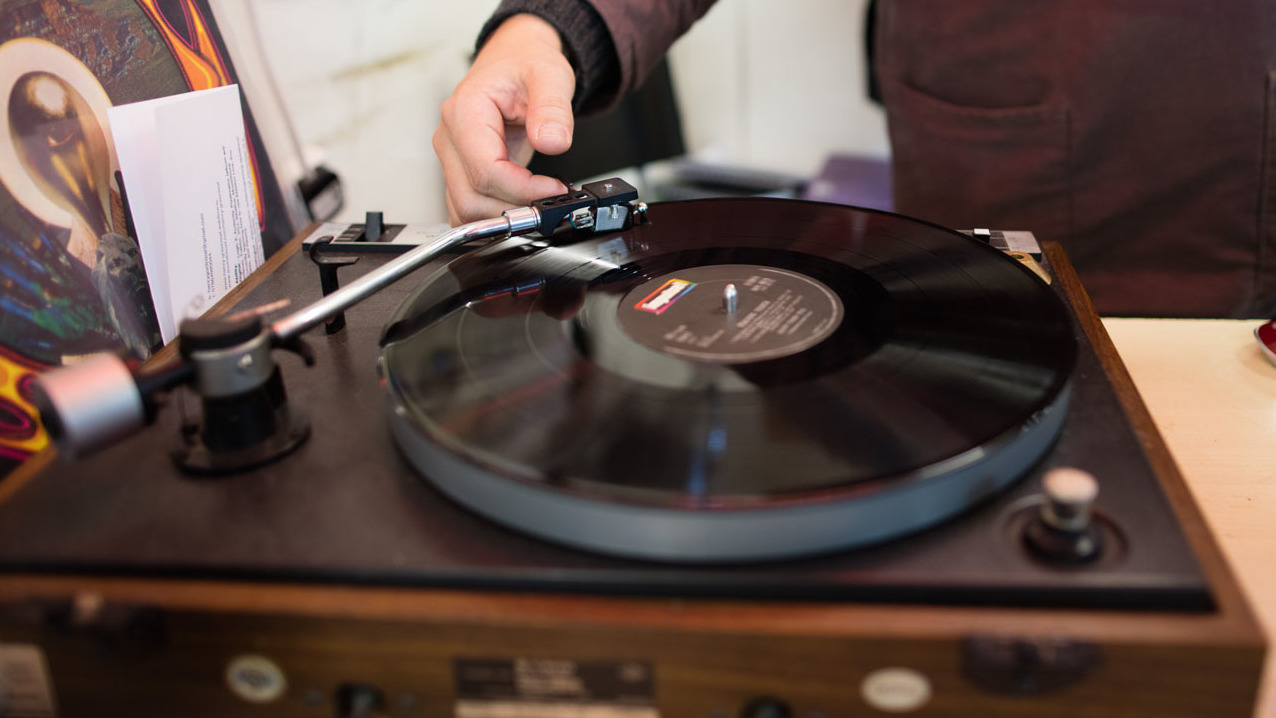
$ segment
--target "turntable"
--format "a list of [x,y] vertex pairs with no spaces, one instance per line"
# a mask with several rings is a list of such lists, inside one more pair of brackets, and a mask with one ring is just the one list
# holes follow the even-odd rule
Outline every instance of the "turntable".
[[[295,241],[217,310],[224,318],[184,329],[182,363],[142,369],[111,361],[74,391],[50,381],[43,390],[61,411],[86,394],[92,407],[126,406],[110,416],[59,413],[60,432],[101,452],[10,479],[0,510],[0,657],[25,672],[23,715],[169,715],[746,716],[941,715],[1246,716],[1252,711],[1265,647],[1260,631],[1059,247],[1020,262],[977,238],[890,213],[789,200],[703,200],[642,206],[625,183],[612,179],[397,255],[367,254],[339,272],[344,288],[323,298],[312,258],[332,281],[337,243]],[[244,311],[285,299],[306,308],[279,320]],[[394,283],[433,253],[451,253],[422,277]],[[345,328],[298,339],[342,311]]]

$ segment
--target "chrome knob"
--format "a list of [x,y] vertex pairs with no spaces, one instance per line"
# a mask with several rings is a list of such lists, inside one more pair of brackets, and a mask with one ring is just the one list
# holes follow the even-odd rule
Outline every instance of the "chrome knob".
[[1092,562],[1100,556],[1104,549],[1103,531],[1092,515],[1092,507],[1098,495],[1098,483],[1094,476],[1082,470],[1069,467],[1051,469],[1042,479],[1044,496],[1036,515],[1029,520],[1024,528],[1024,542],[1037,557],[1051,563],[1076,564]]

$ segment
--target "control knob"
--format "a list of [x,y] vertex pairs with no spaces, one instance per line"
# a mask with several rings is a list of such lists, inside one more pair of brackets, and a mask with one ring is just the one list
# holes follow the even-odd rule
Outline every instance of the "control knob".
[[740,714],[741,718],[791,718],[792,710],[786,702],[772,697],[761,697],[750,701],[742,710]]
[[1043,478],[1044,499],[1036,516],[1030,519],[1024,530],[1024,538],[1030,549],[1040,557],[1050,561],[1075,564],[1093,561],[1101,555],[1104,547],[1103,534],[1093,516],[1091,508],[1098,494],[1098,482],[1090,473],[1075,468],[1063,467],[1050,470]]

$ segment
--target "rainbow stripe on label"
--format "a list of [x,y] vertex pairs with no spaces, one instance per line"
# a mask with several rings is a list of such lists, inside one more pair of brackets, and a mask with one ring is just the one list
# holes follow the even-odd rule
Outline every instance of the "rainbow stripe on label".
[[667,281],[659,288],[635,305],[635,309],[652,313],[659,315],[666,311],[680,298],[696,286],[696,283],[674,278]]

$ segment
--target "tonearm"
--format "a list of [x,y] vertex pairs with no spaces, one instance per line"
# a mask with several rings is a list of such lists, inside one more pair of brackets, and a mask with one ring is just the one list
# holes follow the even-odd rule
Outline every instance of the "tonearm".
[[84,456],[134,433],[155,420],[162,396],[180,386],[190,386],[201,399],[201,422],[189,430],[174,458],[182,468],[195,473],[216,474],[240,470],[272,461],[292,451],[309,437],[308,423],[287,404],[282,378],[272,353],[276,348],[296,352],[309,364],[314,362],[300,335],[462,244],[537,233],[547,236],[565,224],[578,231],[607,232],[623,229],[646,212],[635,188],[621,179],[610,179],[585,184],[564,194],[505,211],[502,216],[459,226],[366,274],[299,311],[267,325],[259,312],[240,312],[228,318],[203,318],[184,321],[179,329],[179,358],[159,367],[145,367],[115,354],[102,354],[43,374],[36,382],[35,401],[45,428],[64,458]]

